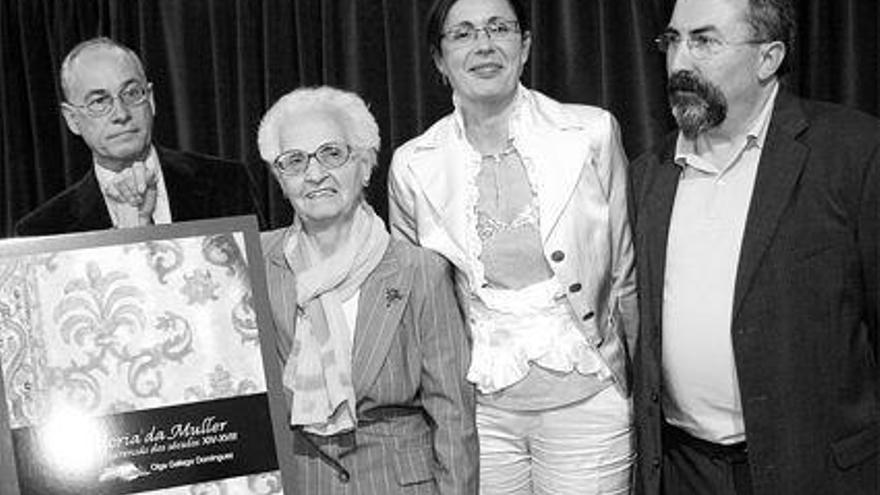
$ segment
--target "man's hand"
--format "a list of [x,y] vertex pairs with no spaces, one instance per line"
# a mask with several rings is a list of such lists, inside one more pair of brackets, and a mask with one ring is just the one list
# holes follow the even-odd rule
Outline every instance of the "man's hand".
[[156,206],[157,192],[157,188],[154,182],[152,186],[147,188],[144,195],[143,200],[138,208],[138,225],[141,226],[154,224],[152,216]]
[[155,172],[148,169],[142,162],[136,162],[135,164],[117,173],[115,178],[105,189],[105,193],[114,201],[125,203],[138,207],[144,202],[147,190],[151,188],[155,189],[157,178]]
[[147,225],[152,224],[152,216],[156,206],[157,186],[157,178],[155,172],[149,169],[142,162],[138,162],[117,173],[113,181],[104,188],[105,193],[111,200],[129,205],[137,209],[137,225]]

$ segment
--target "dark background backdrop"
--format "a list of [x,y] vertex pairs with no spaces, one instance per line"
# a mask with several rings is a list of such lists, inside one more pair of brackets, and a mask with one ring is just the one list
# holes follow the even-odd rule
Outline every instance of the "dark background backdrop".
[[[260,182],[266,216],[273,227],[288,223],[291,210],[259,160],[255,136],[261,114],[280,96],[298,85],[330,84],[359,92],[370,105],[380,125],[383,142],[379,168],[370,187],[370,199],[381,215],[385,216],[385,178],[392,150],[451,109],[449,90],[440,84],[424,41],[424,19],[430,0],[0,0],[0,229],[0,237],[11,235],[14,221],[80,177],[93,164],[83,141],[68,132],[58,109],[61,94],[57,71],[66,52],[81,40],[98,35],[114,37],[141,54],[154,89],[157,111],[153,137],[164,145],[250,162]],[[653,49],[652,39],[664,28],[675,0],[530,0],[533,23],[532,55],[523,79],[526,85],[563,101],[593,104],[610,109],[621,123],[628,155],[633,159],[671,129],[664,93],[664,57]],[[880,114],[879,44],[880,8],[876,0],[798,0],[799,46],[793,55],[795,71],[787,85],[803,96],[839,102],[876,115]]]

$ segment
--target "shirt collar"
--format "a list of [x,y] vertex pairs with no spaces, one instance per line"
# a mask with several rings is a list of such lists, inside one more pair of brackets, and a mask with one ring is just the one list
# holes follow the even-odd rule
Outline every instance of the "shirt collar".
[[[764,103],[759,115],[752,122],[744,136],[743,141],[740,147],[741,151],[752,148],[763,149],[769,127],[769,123],[771,119],[775,101],[779,90],[779,86],[778,82],[774,81],[770,96]],[[676,141],[674,161],[679,166],[683,167],[687,165],[702,160],[696,152],[700,137],[694,140],[686,139],[680,131]]]
[[[118,173],[101,166],[95,161],[93,164],[98,182],[102,189],[112,181]],[[158,158],[154,147],[151,146],[146,159],[143,162],[148,170],[155,172],[157,175],[157,179],[160,177],[161,171],[158,164]]]

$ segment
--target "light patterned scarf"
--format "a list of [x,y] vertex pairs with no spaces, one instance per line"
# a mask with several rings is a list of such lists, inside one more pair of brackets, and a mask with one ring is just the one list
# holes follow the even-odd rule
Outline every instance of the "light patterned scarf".
[[285,255],[296,276],[297,312],[293,344],[283,371],[283,384],[293,392],[290,425],[303,425],[306,431],[320,435],[330,435],[353,429],[357,423],[355,394],[352,381],[352,335],[341,304],[354,295],[381,260],[389,242],[389,236],[382,221],[367,204],[363,203],[355,212],[350,236],[330,258],[321,259],[313,240],[304,233],[299,222],[295,221],[289,232],[285,247]]

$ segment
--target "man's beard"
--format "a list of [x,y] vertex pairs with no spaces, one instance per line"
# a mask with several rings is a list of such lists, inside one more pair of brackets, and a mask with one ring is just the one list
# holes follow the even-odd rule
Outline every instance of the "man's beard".
[[690,71],[679,71],[672,74],[668,81],[667,91],[673,115],[682,134],[687,138],[692,140],[702,133],[721,124],[726,118],[728,106],[726,98],[719,88]]

